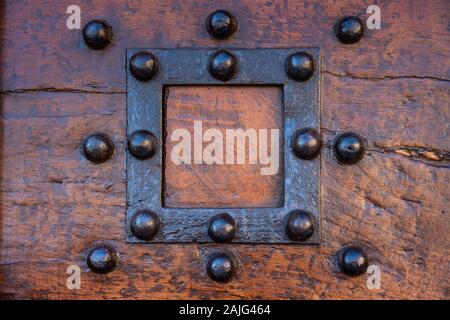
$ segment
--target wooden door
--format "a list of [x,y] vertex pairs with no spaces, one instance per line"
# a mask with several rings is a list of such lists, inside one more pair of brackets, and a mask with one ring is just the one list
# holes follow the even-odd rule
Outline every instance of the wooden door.
[[[368,29],[367,20],[375,11],[367,12],[370,2],[353,0],[339,1],[204,1],[85,0],[71,1],[22,1],[2,1],[1,9],[0,242],[0,297],[6,299],[319,299],[415,299],[420,298],[441,299],[449,297],[449,250],[450,220],[448,206],[450,198],[449,17],[449,1],[374,1],[381,13],[381,29]],[[320,77],[320,131],[322,146],[319,157],[320,167],[320,242],[309,245],[294,243],[130,243],[126,237],[127,195],[127,50],[133,48],[226,50],[288,48],[317,48],[320,52],[316,76]],[[283,92],[278,86],[193,86],[166,87],[164,130],[191,126],[199,117],[222,128],[253,125],[257,128],[281,128],[283,121]],[[281,206],[286,172],[268,178],[258,175],[254,167],[179,167],[167,162],[162,183],[165,203],[171,207],[272,207]],[[355,164],[344,165],[335,158],[334,145],[338,135],[351,131],[364,139],[364,157]],[[206,271],[210,253],[224,249],[236,258],[236,272],[228,283],[214,282]],[[101,164],[87,160],[81,149],[85,137],[97,132],[106,133],[115,147],[112,156]],[[205,19],[217,9],[228,10],[237,20],[237,29],[228,39],[214,39],[205,28]],[[82,28],[97,18],[107,22],[112,28],[112,41],[105,49],[93,50],[83,41]],[[90,250],[103,243],[114,249],[119,260],[114,270],[106,274],[96,274],[86,265]],[[355,246],[365,253],[369,270],[359,276],[349,277],[339,264],[340,255],[347,246]],[[347,45],[336,38],[334,27],[344,16],[359,16],[365,30],[359,42]],[[68,29],[67,20],[77,11],[71,5],[80,7],[81,29]],[[68,279],[79,267],[80,289],[68,286]],[[158,141],[158,148],[169,153],[170,141]],[[282,143],[282,150],[291,147]]]

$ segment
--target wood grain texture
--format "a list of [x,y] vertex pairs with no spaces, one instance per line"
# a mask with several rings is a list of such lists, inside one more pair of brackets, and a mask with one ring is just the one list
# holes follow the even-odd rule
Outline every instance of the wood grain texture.
[[[271,149],[270,130],[275,129],[279,130],[278,144],[282,144],[283,130],[283,100],[282,89],[277,87],[260,87],[238,86],[234,87],[214,86],[204,86],[198,87],[180,86],[166,88],[166,133],[164,171],[164,204],[168,207],[213,207],[224,208],[233,207],[237,208],[256,207],[279,207],[283,205],[284,195],[284,179],[283,168],[278,166],[278,173],[271,175],[261,175],[261,169],[270,166],[266,164],[261,165],[259,159],[257,164],[249,164],[249,137],[245,141],[245,164],[237,164],[236,146],[239,142],[234,139],[233,160],[234,165],[227,164],[226,130],[241,129],[245,131],[253,129],[257,136],[260,129],[266,129],[268,134],[265,139],[269,154]],[[222,144],[222,164],[207,164],[194,164],[194,121],[201,121],[203,134],[209,129],[219,130],[223,137]],[[174,163],[171,154],[175,145],[179,144],[180,140],[171,141],[171,137],[175,130],[186,129],[191,133],[191,163],[178,165]],[[278,163],[282,163],[282,148],[278,154]],[[202,145],[201,152],[211,143],[206,141]],[[257,140],[257,147],[261,141]]]
[[[4,64],[2,70],[2,90],[50,89],[112,92],[122,92],[126,90],[124,73],[125,49],[134,47],[151,48],[204,47],[238,48],[279,47],[321,47],[323,56],[324,71],[338,75],[347,75],[359,78],[369,78],[426,77],[444,80],[450,78],[448,63],[448,1],[406,0],[380,1],[379,5],[382,13],[382,30],[368,31],[362,41],[355,47],[337,42],[332,31],[334,24],[344,15],[358,15],[366,19],[367,3],[355,0],[337,1],[267,1],[263,0],[187,1],[97,0],[76,2],[81,7],[83,24],[97,18],[106,19],[114,28],[114,42],[106,51],[93,51],[85,47],[80,31],[68,30],[65,26],[67,3],[55,0],[42,2],[31,0],[16,1],[6,1],[2,24],[2,43],[6,43],[1,52],[5,61],[15,61],[18,52],[25,53],[27,58],[20,58],[20,63]],[[239,31],[228,41],[212,40],[204,27],[204,20],[214,9],[230,9],[239,20]]]
[[[368,32],[358,45],[341,45],[332,35],[332,26],[341,16],[352,14],[364,16],[367,4],[360,1],[223,1],[219,7],[232,10],[240,21],[239,31],[228,41],[212,41],[202,27],[205,16],[220,5],[209,1],[80,1],[83,23],[95,18],[106,18],[115,30],[114,44],[104,52],[89,51],[82,43],[80,32],[65,30],[66,4],[59,1],[5,1],[1,23],[1,78],[0,173],[0,298],[165,299],[169,298],[224,299],[276,298],[280,299],[369,298],[442,299],[450,297],[449,263],[450,235],[449,203],[450,157],[449,122],[449,13],[447,1],[379,1],[382,12],[382,30]],[[125,142],[126,108],[124,55],[127,47],[222,47],[227,48],[284,47],[313,46],[323,49],[321,131],[325,145],[321,155],[322,242],[320,246],[272,245],[208,245],[186,244],[129,245],[125,243],[124,229],[126,206]],[[355,243],[367,249],[371,263],[381,267],[381,290],[367,290],[365,276],[350,279],[340,273],[336,264],[336,252],[347,243]],[[234,252],[240,260],[239,274],[227,285],[210,282],[204,268],[207,255],[221,247]],[[367,138],[367,155],[354,166],[338,165],[332,153],[332,142],[339,133],[352,130]],[[100,165],[92,165],[81,156],[80,145],[85,136],[96,131],[108,132],[117,147],[112,160]],[[97,275],[88,270],[85,261],[89,248],[103,240],[116,247],[120,256],[119,267],[110,275]],[[82,290],[68,290],[66,268],[73,263],[82,268]]]

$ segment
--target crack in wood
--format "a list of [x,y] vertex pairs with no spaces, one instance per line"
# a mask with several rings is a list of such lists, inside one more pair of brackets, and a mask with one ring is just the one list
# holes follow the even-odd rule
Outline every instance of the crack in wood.
[[423,75],[425,76],[407,75],[401,75],[395,76],[385,75],[381,77],[370,77],[358,75],[354,73],[349,72],[341,73],[337,73],[327,70],[322,70],[321,73],[324,74],[328,74],[336,77],[343,78],[348,78],[360,80],[376,81],[387,80],[396,80],[409,79],[428,80],[439,81],[450,82],[450,79],[429,76]]
[[419,146],[401,146],[403,145],[385,146],[376,142],[373,143],[375,149],[371,149],[368,151],[373,151],[385,153],[393,153],[410,158],[429,161],[446,163],[450,163],[450,151],[445,150]]
[[[0,95],[16,94],[37,93],[47,92],[48,93],[76,93],[99,94],[127,94],[126,90],[116,90],[112,91],[106,90],[91,90],[72,88],[42,87],[44,88],[24,88],[5,90],[0,90]],[[351,79],[372,81],[412,79],[421,80],[428,80],[437,81],[450,82],[450,79],[444,78],[440,78],[431,76],[423,75],[399,75],[397,76],[385,75],[381,77],[369,77],[352,73],[353,72],[338,73],[328,70],[321,70],[321,73],[341,78],[347,78]],[[91,87],[96,88],[100,88],[103,86],[98,86],[90,84]]]
[[44,88],[30,88],[20,89],[4,90],[0,91],[0,95],[19,94],[42,93],[75,93],[98,94],[103,94],[107,95],[112,94],[110,95],[117,94],[126,94],[126,90],[114,91],[108,91],[90,90],[70,88],[63,88],[49,87]]
[[[443,165],[438,167],[450,168],[450,151],[445,149],[440,149],[422,146],[414,145],[385,145],[381,142],[371,141],[365,151],[371,152],[386,153],[392,153],[409,158],[415,160],[419,160],[426,161],[425,164],[435,163],[439,163]],[[333,141],[334,137],[333,138],[323,142],[323,148],[333,149],[334,145]],[[321,131],[324,131],[333,136],[338,136],[339,133],[325,127],[321,127]]]

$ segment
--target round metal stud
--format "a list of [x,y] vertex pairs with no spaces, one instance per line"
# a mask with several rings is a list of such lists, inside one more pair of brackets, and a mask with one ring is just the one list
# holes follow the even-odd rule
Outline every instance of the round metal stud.
[[112,27],[104,21],[100,20],[95,20],[90,22],[84,27],[83,32],[83,38],[86,45],[90,48],[96,50],[100,50],[105,48],[111,43],[113,35]]
[[338,161],[344,164],[354,164],[358,162],[362,158],[364,154],[364,146],[363,139],[355,133],[346,133],[339,136],[336,140],[334,146],[334,152],[336,157]]
[[221,253],[216,253],[211,256],[208,261],[207,266],[207,273],[211,279],[217,282],[226,282],[230,281],[235,274],[237,269],[237,263],[235,257],[229,253],[225,252],[219,252]]
[[90,269],[94,272],[100,274],[104,274],[108,273],[112,271],[116,268],[118,258],[116,253],[114,249],[108,246],[104,245],[99,245],[101,246],[96,247],[89,252],[87,260],[87,264]]
[[312,159],[318,155],[320,151],[322,145],[320,135],[314,129],[306,128],[307,129],[302,129],[295,132],[292,138],[291,143],[291,147],[294,153],[297,157],[301,159],[308,160]]
[[152,211],[148,210],[141,210],[136,213],[131,221],[130,228],[132,232],[135,237],[141,240],[148,241],[152,239],[156,235],[160,228],[160,219],[158,215]]
[[364,33],[364,29],[362,21],[358,17],[350,16],[346,17],[339,21],[335,28],[335,32],[336,36],[340,42],[347,44],[352,44],[358,42],[362,37]]
[[237,229],[237,225],[235,220],[232,216],[227,213],[222,213],[213,217],[210,222],[208,230],[208,234],[212,240],[223,243],[226,242],[230,242],[234,237]]
[[100,133],[96,133],[89,136],[84,140],[82,148],[84,156],[90,161],[96,163],[102,163],[106,161],[111,157],[114,152],[114,145],[111,140],[106,134]]
[[237,68],[237,60],[234,55],[226,51],[218,51],[212,55],[209,62],[208,69],[211,75],[215,78],[222,81],[227,81],[231,79],[235,75]]
[[148,52],[138,52],[131,57],[129,65],[130,71],[133,76],[138,80],[143,82],[151,80],[158,73],[159,67],[159,63],[156,57],[152,54]]
[[301,210],[294,210],[289,212],[286,218],[285,229],[288,236],[291,240],[298,241],[304,241],[308,239],[313,235],[314,231],[314,220],[311,214],[305,211]]
[[357,276],[365,273],[367,269],[368,265],[368,258],[365,252],[360,248],[354,246],[350,246],[342,249],[339,253],[338,262],[340,270],[347,275],[352,276]]
[[217,39],[224,39],[230,36],[236,31],[237,27],[237,19],[230,13],[226,11],[222,10],[217,10],[207,17],[206,22],[206,28],[210,35]]
[[143,160],[147,159],[151,157],[156,153],[157,149],[157,140],[155,136],[151,132],[144,130],[140,130],[133,133],[128,139],[128,149],[131,154],[136,158]]
[[287,73],[289,77],[296,81],[305,81],[312,77],[314,70],[314,62],[313,57],[309,54],[305,52],[298,52],[291,55],[287,58],[285,68]]

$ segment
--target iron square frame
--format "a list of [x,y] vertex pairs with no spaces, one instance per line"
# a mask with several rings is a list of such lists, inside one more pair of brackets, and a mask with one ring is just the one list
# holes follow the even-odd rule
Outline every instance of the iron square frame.
[[[127,49],[126,57],[127,73],[127,136],[138,130],[144,129],[153,133],[158,141],[158,151],[152,158],[145,160],[136,159],[128,151],[126,156],[127,194],[126,241],[130,243],[207,243],[212,242],[207,233],[209,219],[219,213],[227,212],[236,219],[238,230],[232,243],[262,243],[319,244],[321,237],[320,204],[320,155],[312,160],[301,160],[292,153],[290,146],[290,138],[296,130],[303,128],[313,128],[320,132],[320,73],[321,57],[319,48],[245,49],[228,49],[238,60],[238,72],[231,80],[224,82],[215,79],[209,74],[207,67],[210,55],[218,51],[213,49],[153,49]],[[191,86],[212,85],[228,86],[247,85],[280,86],[283,91],[284,115],[283,153],[284,163],[284,206],[279,208],[173,208],[163,207],[162,190],[163,183],[164,121],[164,91],[166,86],[187,85]],[[310,212],[314,216],[315,231],[311,238],[303,242],[291,241],[285,233],[285,216],[293,209],[302,209]],[[130,230],[130,222],[136,211],[142,209],[149,209],[158,214],[161,220],[161,229],[152,241],[142,241],[133,236]],[[140,82],[131,75],[129,68],[129,60],[136,52],[149,51],[159,60],[159,73],[149,82]],[[285,71],[285,61],[290,55],[300,51],[307,52],[314,58],[315,68],[314,76],[304,82],[298,82],[289,78]]]

